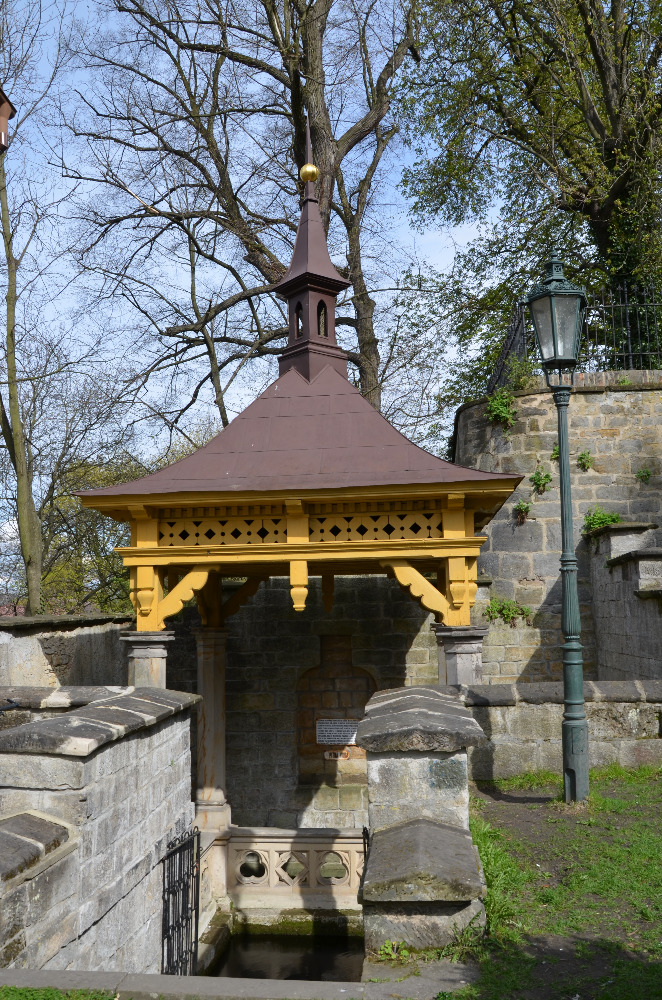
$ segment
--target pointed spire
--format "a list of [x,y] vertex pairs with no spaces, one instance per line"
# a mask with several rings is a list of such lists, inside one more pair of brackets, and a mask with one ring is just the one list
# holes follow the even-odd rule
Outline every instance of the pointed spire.
[[306,134],[306,153],[307,161],[301,169],[300,176],[305,183],[304,192],[304,200],[291,263],[286,273],[276,287],[277,292],[285,294],[305,277],[324,281],[331,291],[338,292],[348,287],[351,283],[340,275],[331,261],[315,189],[315,182],[319,176],[319,169],[312,163],[313,158],[309,123],[307,123]]
[[337,294],[352,283],[340,275],[331,261],[314,184],[320,172],[312,162],[312,149],[309,124],[306,126],[306,151],[307,163],[301,168],[300,175],[305,184],[303,205],[292,258],[289,268],[275,289],[288,302],[289,330],[288,344],[279,359],[280,374],[293,367],[309,380],[316,376],[323,367],[330,365],[347,376],[346,355],[337,345],[335,335],[335,301]]

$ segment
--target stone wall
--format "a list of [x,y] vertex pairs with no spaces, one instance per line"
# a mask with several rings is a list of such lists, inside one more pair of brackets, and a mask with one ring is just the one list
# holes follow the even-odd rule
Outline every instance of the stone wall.
[[190,789],[189,709],[196,697],[156,689],[136,689],[132,693],[108,698],[59,716],[6,729],[0,735],[0,965],[30,968],[159,972],[161,957],[161,860],[168,842],[191,825],[194,814]]
[[[316,765],[304,776],[299,767],[303,754],[297,711],[319,710],[316,717],[359,717],[371,690],[438,682],[439,670],[436,640],[429,626],[433,620],[396,582],[377,576],[336,578],[333,609],[328,613],[323,608],[319,579],[311,578],[305,612],[293,611],[287,579],[270,579],[227,623],[227,791],[234,823],[245,826],[361,828],[368,821],[365,764],[361,750],[350,751],[350,761],[326,761],[326,773]],[[167,686],[182,690],[195,690],[195,642],[191,631],[200,620],[189,610],[174,625],[176,639],[168,653]],[[300,703],[308,672],[322,670],[325,655],[328,669],[341,673],[330,681],[338,695],[338,703],[303,707]],[[363,692],[363,702],[340,706],[341,675]],[[314,677],[315,685],[327,687],[328,678]],[[327,699],[332,699],[335,691],[326,690]]]
[[126,656],[119,639],[120,632],[131,624],[129,616],[85,615],[62,615],[64,616],[0,617],[0,685],[38,686],[55,687],[62,685],[121,685],[127,682]]
[[[561,589],[559,567],[561,545],[558,464],[550,457],[557,438],[557,417],[552,395],[541,379],[534,391],[515,393],[516,421],[510,432],[487,421],[485,400],[462,407],[456,417],[454,461],[486,471],[524,475],[521,486],[484,531],[488,539],[479,558],[479,572],[492,581],[490,595],[513,599],[532,608],[531,623],[512,628],[501,623],[492,625],[484,643],[483,679],[492,682],[556,680],[561,677],[560,634]],[[575,537],[579,568],[579,592],[586,678],[600,677],[592,601],[590,552],[580,536],[585,512],[597,504],[633,521],[659,522],[662,498],[662,372],[631,372],[578,374],[568,413]],[[534,495],[529,480],[538,463],[553,476],[550,489],[541,496]],[[533,502],[530,516],[523,525],[518,525],[513,509],[519,498]],[[594,467],[582,472],[577,463],[577,455],[590,450]],[[636,472],[647,467],[652,474],[648,484],[637,480]],[[474,610],[474,624],[486,624],[478,605]]]
[[655,523],[627,523],[609,526],[594,532],[590,540],[594,614],[598,649],[599,677],[606,679],[620,680],[636,677],[642,679],[662,679],[662,548],[652,545],[657,533]]
[[[486,745],[472,747],[469,751],[469,773],[473,780],[489,780],[509,777],[539,770],[551,770],[560,776],[562,772],[561,730],[563,713],[563,685],[559,682],[495,684],[441,688],[441,692],[455,692],[488,737]],[[625,767],[635,767],[645,764],[662,765],[662,680],[637,681],[602,681],[585,683],[586,714],[589,726],[589,758],[591,767],[600,767],[615,763]]]

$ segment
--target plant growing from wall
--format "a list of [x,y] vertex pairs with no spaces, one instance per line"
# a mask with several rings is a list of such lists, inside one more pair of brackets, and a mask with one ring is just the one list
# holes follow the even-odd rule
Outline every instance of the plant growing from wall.
[[383,961],[400,962],[406,961],[410,956],[410,952],[404,941],[398,942],[386,940],[380,948],[378,952],[378,958]]
[[523,623],[528,623],[532,612],[528,606],[522,605],[515,601],[510,599],[502,599],[494,596],[490,600],[482,614],[491,622],[501,620],[512,628],[516,627],[518,619],[522,619]]
[[593,467],[594,460],[589,450],[587,450],[580,453],[577,458],[577,464],[583,471],[587,471]]
[[500,387],[492,396],[488,397],[486,409],[486,414],[489,421],[501,425],[505,430],[509,430],[514,424],[516,415],[516,411],[514,407],[514,395],[507,387]]
[[559,447],[558,442],[555,442],[551,454],[551,460],[559,461]]
[[646,484],[648,483],[651,477],[652,473],[647,467],[644,467],[639,469],[636,473],[636,477],[641,483]]
[[621,522],[621,516],[616,512],[610,512],[597,505],[593,508],[589,508],[584,517],[584,521],[581,534],[586,535],[595,530],[606,526],[612,524]]
[[513,510],[517,518],[518,525],[524,524],[531,510],[532,504],[524,499],[520,499],[514,506]]
[[545,471],[541,466],[536,468],[533,474],[529,479],[533,487],[536,494],[543,495],[548,490],[552,477],[550,473]]

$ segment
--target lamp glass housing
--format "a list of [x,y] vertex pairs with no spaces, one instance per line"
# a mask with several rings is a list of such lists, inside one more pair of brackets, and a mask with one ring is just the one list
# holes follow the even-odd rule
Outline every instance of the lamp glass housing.
[[546,264],[546,277],[542,284],[534,287],[527,298],[533,321],[536,338],[543,365],[547,369],[562,369],[575,368],[577,364],[586,298],[584,290],[563,278],[562,264],[558,258],[553,256]]

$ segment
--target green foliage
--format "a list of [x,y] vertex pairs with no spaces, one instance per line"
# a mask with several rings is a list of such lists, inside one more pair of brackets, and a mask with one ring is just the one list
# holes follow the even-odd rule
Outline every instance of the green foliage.
[[78,989],[64,990],[49,988],[39,988],[0,986],[0,1000],[112,1000],[114,994],[109,991]]
[[503,779],[495,779],[493,783],[500,791],[518,790],[517,789],[535,790],[548,788],[551,786],[558,786],[562,788],[562,783],[559,774],[548,770],[543,769],[536,771],[528,772]]
[[[421,219],[433,214],[450,226],[485,220],[500,206],[493,237],[475,249],[499,276],[505,272],[503,263],[514,254],[551,247],[549,228],[554,228],[583,260],[584,269],[651,282],[661,273],[662,148],[656,140],[644,148],[640,137],[655,135],[659,126],[661,69],[656,43],[662,33],[662,11],[659,4],[633,3],[616,18],[605,5],[592,6],[590,16],[579,2],[513,4],[500,0],[470,5],[456,0],[434,0],[425,7],[424,24],[427,34],[422,63],[410,72],[406,99],[410,140],[418,159],[403,179]],[[619,79],[618,97],[609,81]]]
[[650,470],[646,466],[637,471],[635,475],[638,480],[644,484],[648,484],[652,474]]
[[587,471],[594,466],[594,460],[589,450],[587,450],[580,453],[577,458],[577,464],[583,471]]
[[514,628],[520,618],[525,622],[531,617],[531,609],[527,606],[522,605],[515,601],[510,599],[501,599],[497,597],[491,598],[482,614],[491,622],[500,619],[505,623]]
[[538,495],[542,495],[549,489],[549,484],[552,480],[551,474],[543,470],[542,466],[537,468],[529,479],[535,491]]
[[582,534],[586,535],[592,531],[606,526],[611,524],[618,523],[622,520],[619,513],[607,511],[598,505],[593,508],[589,508],[584,517],[584,521],[582,529]]
[[559,461],[559,446],[557,441],[553,447],[553,448],[550,456],[551,460]]
[[486,408],[486,414],[489,421],[500,425],[507,430],[511,428],[514,424],[516,415],[516,411],[514,407],[514,395],[507,387],[500,387],[492,396],[488,397]]
[[532,508],[532,504],[524,499],[520,499],[513,507],[519,525],[524,524]]
[[386,940],[377,953],[379,960],[385,961],[398,962],[402,963],[409,959],[410,952],[405,943]]

